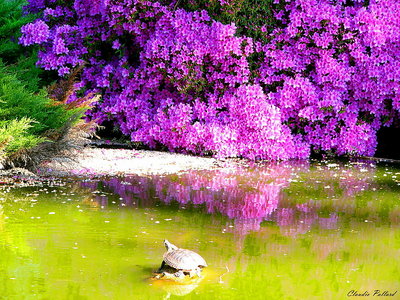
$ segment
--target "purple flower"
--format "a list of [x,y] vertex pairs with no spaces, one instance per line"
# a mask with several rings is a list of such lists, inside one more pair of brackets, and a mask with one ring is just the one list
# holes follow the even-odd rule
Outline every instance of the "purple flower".
[[[274,1],[275,17],[282,24],[264,38],[251,38],[237,34],[237,24],[223,24],[212,19],[205,10],[190,12],[154,1],[131,0],[101,1],[76,0],[69,3],[57,0],[30,0],[26,10],[33,12],[44,12],[44,18],[22,27],[21,43],[25,45],[40,44],[38,65],[48,70],[57,70],[61,77],[78,65],[85,64],[79,85],[82,91],[103,93],[102,99],[92,111],[88,112],[88,117],[112,121],[133,140],[153,146],[163,144],[172,151],[201,154],[211,153],[218,157],[240,157],[277,160],[308,157],[311,150],[334,152],[338,154],[354,154],[373,155],[377,144],[376,134],[381,126],[388,126],[398,119],[400,108],[399,92],[400,78],[400,20],[394,12],[400,12],[400,3],[395,0],[348,3],[344,1],[314,0]],[[228,11],[236,1],[220,0],[220,6]],[[265,37],[269,26],[260,24],[260,35]]]
[[21,27],[22,36],[20,39],[20,43],[24,45],[25,46],[27,46],[35,44],[41,44],[47,41],[49,37],[50,32],[49,27],[45,22],[41,20],[38,20],[33,23],[30,23],[25,25]]

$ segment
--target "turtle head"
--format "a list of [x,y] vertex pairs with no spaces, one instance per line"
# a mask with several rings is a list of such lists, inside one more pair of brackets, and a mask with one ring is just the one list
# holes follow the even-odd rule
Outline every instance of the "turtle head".
[[177,250],[178,248],[178,247],[174,245],[167,240],[164,240],[164,244],[167,250],[168,251]]

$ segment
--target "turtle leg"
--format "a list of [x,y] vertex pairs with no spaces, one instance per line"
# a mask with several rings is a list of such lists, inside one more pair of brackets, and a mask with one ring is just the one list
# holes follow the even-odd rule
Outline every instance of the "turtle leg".
[[189,277],[192,278],[195,276],[196,272],[194,270],[190,270],[192,271],[189,271]]
[[175,278],[174,274],[173,274],[166,272],[162,272],[162,276],[159,278],[168,279],[173,279]]
[[157,272],[162,272],[162,270],[163,270],[165,266],[165,262],[163,260],[162,263],[160,267]]
[[185,276],[183,271],[181,270],[180,270],[174,273],[174,275],[175,277],[179,278],[183,278]]
[[201,270],[202,271],[200,268],[196,268],[195,271],[196,275],[200,278],[202,278]]

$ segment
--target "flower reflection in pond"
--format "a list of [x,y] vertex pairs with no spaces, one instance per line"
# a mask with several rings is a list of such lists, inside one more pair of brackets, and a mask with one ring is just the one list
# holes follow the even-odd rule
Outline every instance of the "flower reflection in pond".
[[119,195],[122,206],[147,207],[152,207],[161,202],[165,204],[177,203],[181,209],[185,209],[189,206],[194,206],[198,209],[204,209],[207,214],[220,214],[234,220],[234,226],[232,231],[242,234],[259,230],[262,222],[267,221],[275,222],[280,227],[283,234],[288,235],[304,234],[314,227],[325,229],[336,229],[340,213],[354,213],[356,205],[356,196],[374,186],[374,177],[375,165],[370,163],[356,163],[336,164],[322,163],[311,165],[306,162],[240,166],[207,171],[194,171],[178,174],[144,176],[132,176],[124,178],[113,178],[100,181],[84,182],[83,186],[93,189],[95,200],[103,206],[107,205],[109,201],[107,194],[111,193]]

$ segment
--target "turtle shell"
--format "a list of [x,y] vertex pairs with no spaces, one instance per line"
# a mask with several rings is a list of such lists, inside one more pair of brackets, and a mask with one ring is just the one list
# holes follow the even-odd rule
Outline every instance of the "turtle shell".
[[164,262],[168,265],[176,269],[181,270],[192,270],[199,267],[206,267],[207,265],[204,259],[198,254],[190,250],[184,249],[177,249],[175,250],[167,251],[163,256]]

